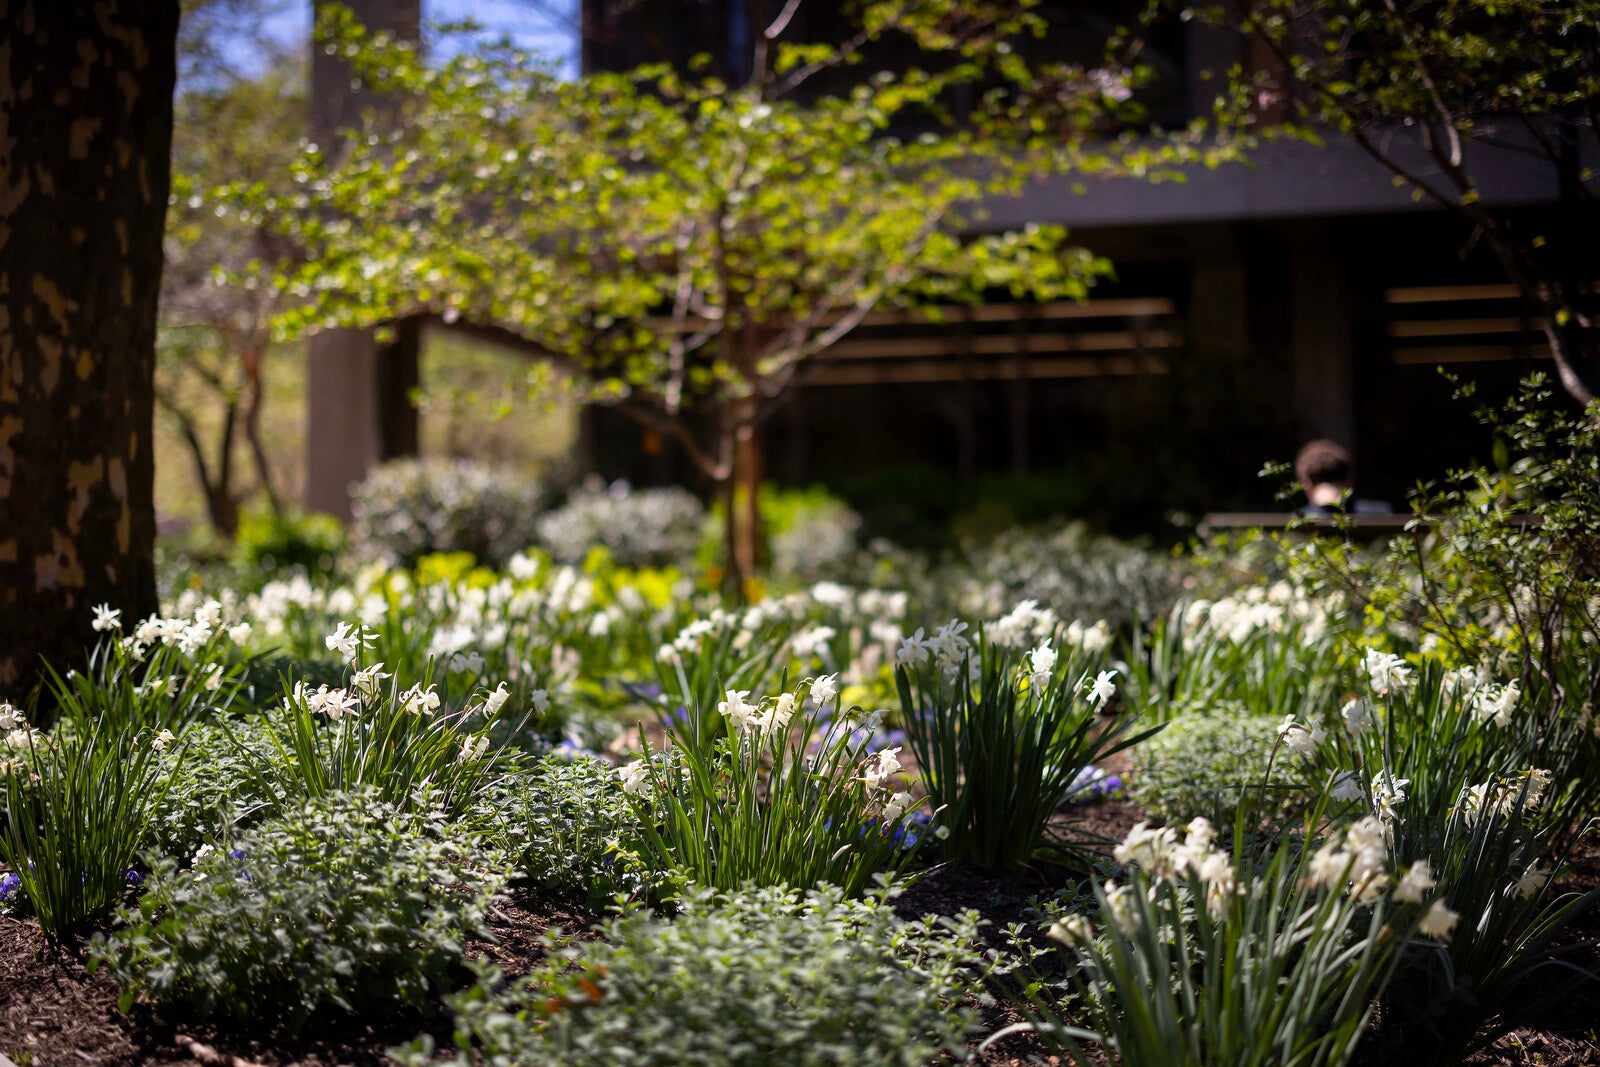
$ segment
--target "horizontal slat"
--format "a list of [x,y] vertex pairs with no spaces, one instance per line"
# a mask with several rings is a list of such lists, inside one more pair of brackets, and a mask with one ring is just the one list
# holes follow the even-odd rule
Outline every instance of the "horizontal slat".
[[1089,331],[1065,333],[963,336],[956,334],[915,338],[859,338],[843,341],[827,350],[827,358],[863,359],[868,358],[902,358],[957,359],[964,355],[999,356],[1069,352],[1118,351],[1173,348],[1181,344],[1180,334],[1169,330],[1150,330],[1137,337],[1132,331]]
[[1515,286],[1508,284],[1481,284],[1473,285],[1404,287],[1385,290],[1385,302],[1393,304],[1426,303],[1516,298],[1519,294]]
[[[941,307],[946,321],[1003,322],[1018,320],[1042,320],[1120,317],[1156,317],[1175,314],[1176,306],[1173,301],[1165,298],[1109,298],[1099,300],[1050,302],[1043,304],[1013,303],[983,304],[970,307],[958,305]],[[928,314],[915,310],[907,311],[881,311],[869,313],[863,320],[863,326],[897,325],[929,322]]]
[[1393,337],[1427,337],[1450,336],[1492,333],[1518,333],[1539,328],[1539,322],[1515,318],[1475,318],[1468,319],[1408,320],[1394,321],[1389,324],[1389,335]]
[[1034,360],[1020,366],[1016,360],[978,363],[954,363],[946,361],[930,361],[880,365],[848,365],[830,364],[819,368],[807,377],[804,384],[814,386],[927,383],[932,382],[1054,379],[1167,373],[1167,366],[1162,360],[1151,357],[1114,356],[1099,359],[1085,358]]
[[1507,361],[1523,358],[1549,358],[1548,345],[1540,344],[1523,348],[1507,345],[1422,347],[1400,348],[1393,350],[1392,356],[1395,363],[1412,365],[1423,364],[1488,362]]
[[[1037,304],[1015,302],[989,304],[940,306],[944,321],[949,323],[1072,320],[1103,318],[1152,318],[1176,314],[1176,304],[1170,299],[1150,297],[1146,298],[1111,298],[1082,301],[1059,301]],[[932,319],[924,310],[875,310],[864,317],[860,325],[866,327],[881,327],[901,325],[927,325]],[[652,329],[672,330],[672,320],[667,316],[657,316],[646,319]],[[682,327],[689,332],[704,330],[708,321],[697,316],[689,316]],[[825,327],[838,322],[845,312],[839,311],[820,318],[817,325]]]

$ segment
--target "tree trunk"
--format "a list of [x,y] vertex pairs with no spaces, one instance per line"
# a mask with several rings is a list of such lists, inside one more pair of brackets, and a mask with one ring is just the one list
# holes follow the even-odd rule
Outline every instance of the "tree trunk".
[[282,503],[274,483],[269,461],[260,433],[260,420],[264,400],[261,369],[263,351],[251,349],[243,358],[246,380],[244,392],[244,435],[250,451],[259,487],[266,495],[269,507],[274,515],[282,514]]
[[730,555],[736,562],[736,570],[745,579],[759,573],[762,562],[760,553],[762,536],[758,494],[763,474],[763,457],[760,430],[754,418],[754,402],[749,403],[750,410],[745,410],[741,402],[741,424],[736,435],[733,486],[734,521],[731,528]]
[[0,0],[0,264],[0,696],[17,700],[36,679],[42,657],[62,671],[80,662],[93,638],[91,609],[102,602],[122,610],[124,623],[156,609],[152,449],[156,320],[169,175],[179,0]]

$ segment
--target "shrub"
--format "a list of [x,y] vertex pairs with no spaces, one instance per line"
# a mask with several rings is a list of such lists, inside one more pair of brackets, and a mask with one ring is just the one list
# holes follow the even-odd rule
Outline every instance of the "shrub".
[[830,495],[822,488],[779,490],[764,486],[760,502],[767,529],[772,571],[776,576],[811,581],[834,573],[851,559],[857,548],[857,534],[862,524],[861,516],[846,504]]
[[314,574],[331,574],[345,543],[344,525],[331,515],[290,511],[246,513],[242,518],[236,536],[232,560],[236,567],[266,574],[280,569],[299,568]]
[[[1270,753],[1278,738],[1278,722],[1224,707],[1205,713],[1192,711],[1174,717],[1162,733],[1143,743],[1132,754],[1137,768],[1130,787],[1131,795],[1152,818],[1173,825],[1201,815],[1230,823],[1246,792],[1266,780]],[[1288,767],[1273,765],[1271,786],[1287,786],[1291,779]],[[1269,802],[1279,795],[1273,790],[1267,791]],[[1281,803],[1272,805],[1281,813],[1285,808]]]
[[605,546],[618,564],[628,567],[678,566],[692,559],[701,540],[705,523],[705,509],[697,498],[678,487],[633,489],[623,480],[603,489],[588,488],[575,491],[564,505],[545,514],[537,523],[538,539],[560,563],[580,564],[595,545]]
[[1187,570],[1168,555],[1155,553],[1111,538],[1092,535],[1082,522],[1047,531],[1011,530],[982,545],[965,547],[965,559],[946,568],[943,580],[955,614],[993,616],[1028,598],[1054,611],[1062,619],[1104,619],[1118,632],[1167,612],[1183,592]]
[[[677,1067],[803,1067],[841,1063],[925,1065],[942,1052],[957,1055],[975,1019],[962,1000],[977,978],[976,914],[906,923],[896,918],[883,893],[869,901],[851,901],[839,890],[827,887],[807,892],[772,888],[722,895],[702,890],[683,899],[680,913],[670,921],[636,909],[610,922],[602,939],[569,948],[502,991],[497,971],[487,970],[477,986],[453,998],[459,1063],[504,1065],[567,1063]],[[415,1065],[431,1062],[431,1042],[424,1038],[403,1060]]]
[[507,852],[514,867],[540,887],[559,892],[581,892],[593,899],[607,899],[619,892],[631,892],[643,886],[647,876],[630,852],[639,832],[636,816],[610,763],[584,754],[571,759],[555,754],[544,756],[523,772],[509,774],[486,790],[479,815],[491,829],[495,843]]
[[393,565],[412,566],[427,553],[468,552],[486,565],[501,566],[516,552],[534,541],[534,529],[541,489],[532,479],[461,460],[431,458],[398,460],[375,469],[357,488],[352,503],[351,550],[359,560],[380,559]]
[[459,960],[464,937],[483,930],[487,912],[503,885],[504,875],[472,865],[476,841],[455,829],[438,806],[419,802],[417,812],[404,813],[368,792],[329,795],[247,831],[230,843],[203,850],[185,871],[169,856],[155,860],[140,904],[119,911],[120,929],[91,943],[92,965],[103,966],[123,988],[123,1011],[140,995],[200,1016],[283,1016],[295,1027],[322,1009],[336,1007],[349,1012],[396,1004],[421,1005],[442,986],[448,967]]
[[162,753],[161,787],[153,801],[154,807],[143,842],[143,849],[169,855],[187,856],[220,833],[228,835],[277,802],[276,794],[262,790],[258,760],[274,758],[275,752],[264,726],[254,720],[219,722],[202,720],[191,724],[181,735],[181,744]]

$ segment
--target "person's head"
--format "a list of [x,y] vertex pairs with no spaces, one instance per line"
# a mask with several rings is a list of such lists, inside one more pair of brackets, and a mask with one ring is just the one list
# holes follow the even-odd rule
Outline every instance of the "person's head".
[[1335,503],[1352,487],[1353,473],[1350,454],[1342,446],[1330,440],[1322,439],[1309,442],[1299,451],[1295,463],[1295,471],[1301,485],[1313,504],[1324,505]]

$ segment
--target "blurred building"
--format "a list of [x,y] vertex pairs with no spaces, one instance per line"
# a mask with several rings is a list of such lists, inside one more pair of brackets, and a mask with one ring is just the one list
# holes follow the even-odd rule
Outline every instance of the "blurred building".
[[[936,503],[964,485],[1006,480],[1116,526],[1141,527],[1170,512],[1271,505],[1274,486],[1256,476],[1265,459],[1287,460],[1305,439],[1330,436],[1353,450],[1363,495],[1403,502],[1407,487],[1485,453],[1480,431],[1437,367],[1480,381],[1483,398],[1504,392],[1548,356],[1540,335],[1493,260],[1458,219],[1413,199],[1353,143],[1335,138],[1324,145],[1272,143],[1244,164],[1194,173],[1181,185],[1105,179],[1078,196],[1065,181],[1034,187],[1021,199],[993,204],[986,225],[1006,229],[1033,220],[1067,224],[1076,241],[1112,258],[1119,276],[1085,303],[990,303],[938,325],[892,312],[876,315],[813,367],[769,431],[767,471],[779,481],[827,483],[859,501],[884,493]],[[749,71],[755,4],[750,0],[585,0],[582,57],[586,71],[709,55],[712,71],[736,81]],[[1207,112],[1215,89],[1204,73],[1260,62],[1235,36],[1175,21],[1149,32],[1145,56],[1162,76],[1143,98],[1153,122],[1170,127]],[[608,411],[590,418],[590,458],[604,474],[650,480],[692,479],[690,468],[661,443]],[[1109,28],[1136,20],[1143,0],[1059,0],[1040,8],[1051,18],[1052,34],[1028,46],[1042,57],[1096,61]],[[1518,153],[1475,145],[1469,162],[1488,200],[1538,215],[1553,210],[1559,198],[1555,178]],[[817,40],[839,39],[838,5],[810,0],[799,8],[799,32]]]

